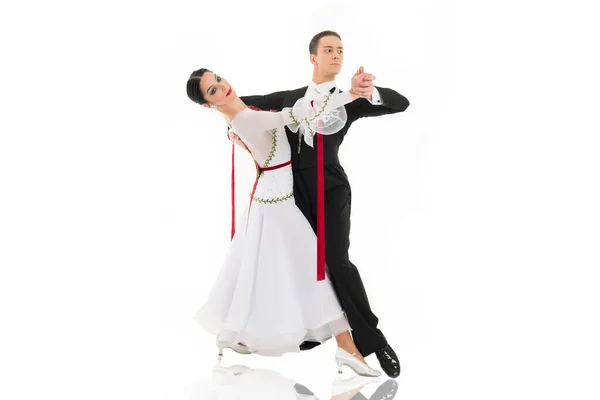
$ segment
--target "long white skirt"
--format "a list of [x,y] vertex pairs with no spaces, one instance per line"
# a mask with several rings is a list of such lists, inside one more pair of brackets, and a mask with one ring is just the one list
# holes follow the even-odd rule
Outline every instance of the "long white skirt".
[[217,340],[232,343],[243,343],[254,353],[269,356],[279,356],[285,353],[299,351],[299,345],[305,340],[321,342],[350,329],[346,316],[342,309],[329,279],[317,282],[317,245],[316,236],[309,223],[296,205],[293,198],[282,203],[270,204],[252,203],[248,226],[245,216],[239,224],[217,279],[205,303],[193,318],[208,332],[217,336]]

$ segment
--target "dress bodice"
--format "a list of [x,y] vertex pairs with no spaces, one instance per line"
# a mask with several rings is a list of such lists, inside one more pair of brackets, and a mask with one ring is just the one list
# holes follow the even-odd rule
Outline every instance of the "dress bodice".
[[[234,131],[244,142],[250,151],[256,163],[262,168],[273,167],[291,160],[291,152],[285,130],[282,112],[273,112],[257,111],[247,108],[236,115],[232,121],[232,127]],[[291,165],[281,168],[262,172],[260,176],[253,201],[267,204],[274,203],[289,199],[293,196],[293,179]]]
[[[291,160],[291,152],[285,129],[287,125],[292,131],[302,131],[305,142],[312,146],[314,136],[316,132],[325,135],[334,134],[344,127],[347,117],[343,105],[352,101],[351,93],[342,93],[337,95],[329,94],[320,99],[300,98],[292,108],[286,108],[277,112],[259,111],[246,108],[236,114],[231,122],[232,128],[247,146],[259,168],[273,167]],[[293,195],[293,186],[292,167],[289,165],[283,168],[265,171],[261,174],[255,193],[254,200],[259,202],[272,203],[290,199]]]

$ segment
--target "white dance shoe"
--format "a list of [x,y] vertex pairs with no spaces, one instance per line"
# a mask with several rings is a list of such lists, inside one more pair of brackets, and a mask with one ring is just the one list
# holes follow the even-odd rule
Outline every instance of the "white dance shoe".
[[236,352],[240,354],[251,354],[252,352],[245,346],[238,343],[234,343],[222,342],[217,340],[217,346],[219,350],[218,356],[219,360],[222,359],[223,355],[223,349],[228,348],[229,348]]
[[374,377],[379,377],[381,374],[381,372],[374,369],[359,360],[353,356],[357,353],[351,354],[342,349],[338,347],[336,352],[335,359],[338,365],[338,373],[341,374],[344,365],[352,369],[356,373],[361,376]]

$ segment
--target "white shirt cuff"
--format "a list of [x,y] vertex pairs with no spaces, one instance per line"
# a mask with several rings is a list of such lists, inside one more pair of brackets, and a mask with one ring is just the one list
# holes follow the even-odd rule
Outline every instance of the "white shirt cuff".
[[382,103],[380,95],[377,89],[374,86],[372,96],[372,100],[366,99],[373,105],[382,105]]

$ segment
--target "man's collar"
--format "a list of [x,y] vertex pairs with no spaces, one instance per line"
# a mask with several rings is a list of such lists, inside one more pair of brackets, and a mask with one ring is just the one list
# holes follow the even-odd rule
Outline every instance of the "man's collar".
[[335,81],[330,81],[319,84],[313,83],[315,82],[311,80],[311,81],[308,86],[308,90],[316,90],[318,94],[323,94],[327,93],[333,88],[337,86]]

